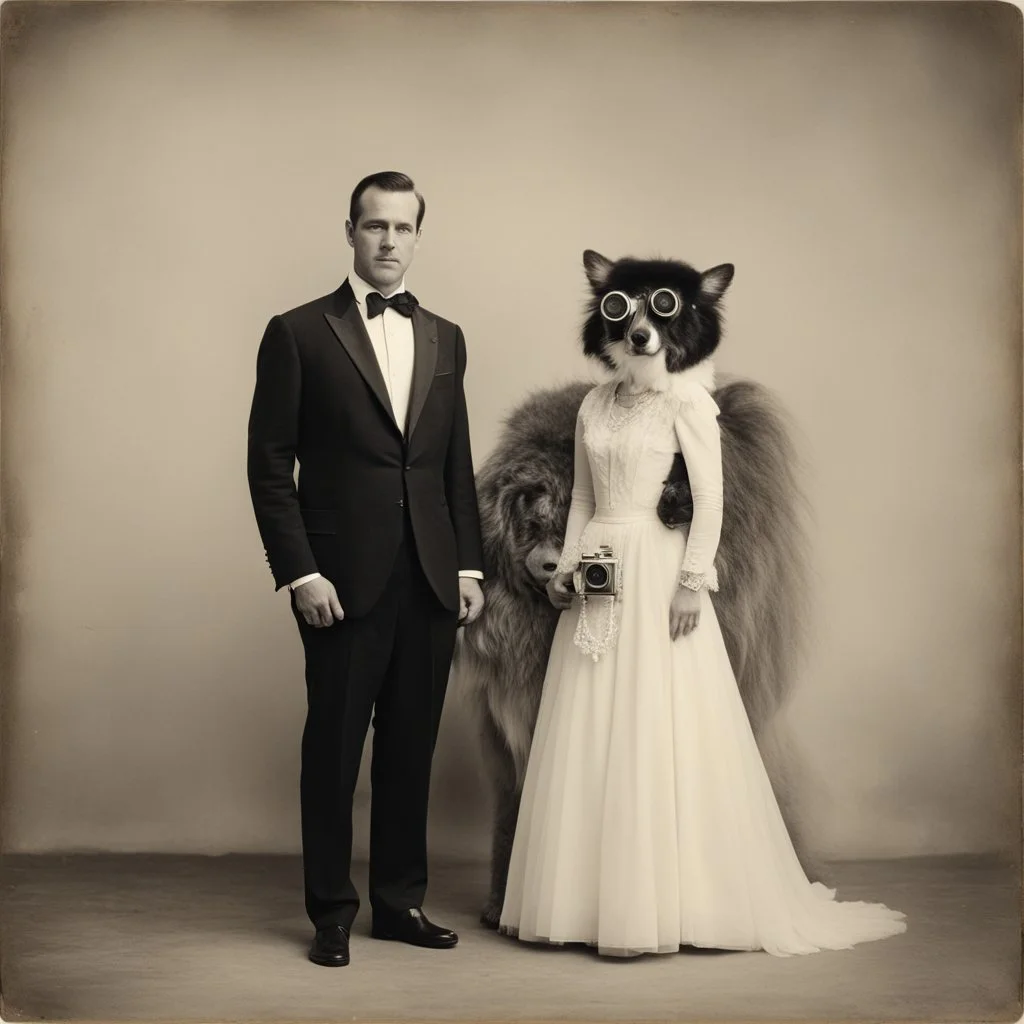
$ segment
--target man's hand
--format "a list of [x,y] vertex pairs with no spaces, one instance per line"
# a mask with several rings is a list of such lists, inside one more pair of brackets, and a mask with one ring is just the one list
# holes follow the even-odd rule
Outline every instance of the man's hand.
[[474,622],[482,612],[485,601],[482,589],[477,579],[470,577],[459,577],[460,605],[459,622],[464,625]]
[[334,586],[330,581],[321,576],[300,585],[294,591],[296,608],[310,626],[317,627],[325,627],[333,625],[335,620],[340,621],[345,617]]
[[568,609],[572,603],[574,592],[571,586],[573,578],[573,573],[556,573],[550,577],[546,585],[546,589],[549,599],[554,607],[560,610]]

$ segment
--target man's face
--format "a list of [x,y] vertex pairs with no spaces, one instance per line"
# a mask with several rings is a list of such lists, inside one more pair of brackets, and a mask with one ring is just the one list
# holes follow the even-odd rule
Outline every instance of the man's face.
[[414,192],[391,192],[372,186],[360,196],[358,224],[346,223],[347,240],[354,250],[354,270],[361,278],[387,296],[400,284],[413,259],[420,235],[416,227],[419,204]]

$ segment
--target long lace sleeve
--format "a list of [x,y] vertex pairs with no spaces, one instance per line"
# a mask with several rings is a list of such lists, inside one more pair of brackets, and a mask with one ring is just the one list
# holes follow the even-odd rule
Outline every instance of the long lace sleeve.
[[584,425],[582,410],[577,418],[574,445],[574,474],[571,500],[561,555],[556,568],[556,573],[567,573],[575,570],[582,554],[581,541],[584,529],[594,514],[596,503],[592,473],[583,439]]
[[714,592],[718,589],[717,573],[714,564],[721,533],[723,506],[723,483],[720,428],[718,422],[719,408],[710,394],[702,387],[695,387],[679,401],[675,422],[676,432],[686,466],[693,498],[693,514],[679,579],[682,585],[694,590],[704,587]]

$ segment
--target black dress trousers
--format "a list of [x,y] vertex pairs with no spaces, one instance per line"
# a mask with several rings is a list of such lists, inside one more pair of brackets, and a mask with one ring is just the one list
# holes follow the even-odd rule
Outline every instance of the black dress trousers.
[[423,905],[427,879],[427,810],[432,758],[446,690],[458,622],[457,613],[444,608],[422,572],[407,512],[403,537],[384,594],[367,614],[319,628],[309,626],[291,603],[305,648],[307,713],[302,740],[300,796],[306,913],[317,928],[336,923],[350,929],[361,902],[351,877],[352,803],[366,734],[372,718],[371,811],[369,898],[376,916]]

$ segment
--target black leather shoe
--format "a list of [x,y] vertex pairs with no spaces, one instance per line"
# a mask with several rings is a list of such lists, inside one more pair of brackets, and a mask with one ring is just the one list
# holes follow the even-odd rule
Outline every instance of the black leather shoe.
[[413,908],[393,916],[374,915],[371,933],[374,938],[405,942],[412,945],[436,949],[452,948],[458,943],[458,937],[455,932],[436,925],[429,921],[420,908]]
[[349,947],[349,933],[342,925],[331,925],[317,930],[309,952],[309,958],[313,963],[323,966],[344,966],[350,963]]

